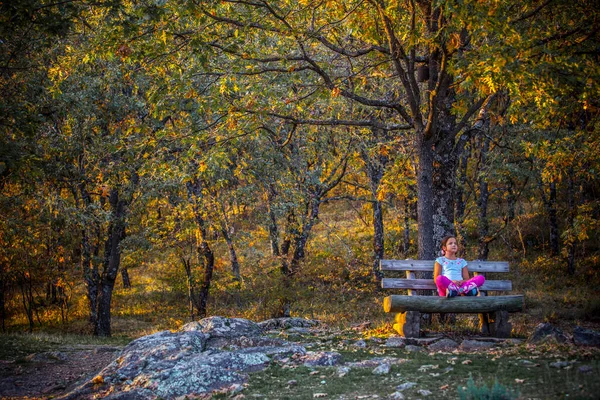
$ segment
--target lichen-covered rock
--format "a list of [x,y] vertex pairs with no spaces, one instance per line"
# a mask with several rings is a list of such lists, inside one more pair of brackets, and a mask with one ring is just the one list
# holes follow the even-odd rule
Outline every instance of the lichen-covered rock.
[[333,366],[337,365],[341,363],[343,358],[341,354],[336,352],[308,352],[304,357],[300,358],[304,365],[308,367],[318,367]]
[[309,328],[317,326],[320,324],[319,321],[301,318],[275,318],[267,320],[257,323],[261,328],[265,330],[287,329],[296,328]]
[[392,337],[388,338],[385,344],[386,347],[395,348],[403,348],[406,344],[405,340],[403,338],[399,337]]
[[573,339],[575,344],[581,346],[591,346],[600,347],[600,332],[589,329],[587,329],[577,326],[573,332]]
[[457,348],[458,348],[459,344],[455,341],[451,339],[445,338],[429,345],[428,348],[429,351],[451,351]]
[[558,328],[549,323],[540,323],[535,329],[531,336],[528,338],[527,342],[533,344],[543,343],[547,342],[552,341],[559,343],[565,343],[568,339],[564,333]]
[[[261,329],[258,325],[248,320],[212,317],[200,321],[188,324],[177,332],[163,331],[135,340],[125,347],[119,357],[105,368],[93,379],[67,395],[66,399],[104,398],[115,399],[147,399],[207,396],[217,392],[228,391],[232,388],[238,388],[247,381],[247,373],[264,369],[274,360],[285,357],[301,358],[307,354],[303,346],[260,335]],[[222,344],[214,347],[215,339]]]
[[238,318],[227,318],[215,316],[202,319],[202,320],[189,323],[180,329],[183,331],[200,331],[203,333],[208,334],[213,338],[219,338],[223,337],[228,338],[244,336],[247,337],[262,335],[262,328],[256,323],[246,319]]

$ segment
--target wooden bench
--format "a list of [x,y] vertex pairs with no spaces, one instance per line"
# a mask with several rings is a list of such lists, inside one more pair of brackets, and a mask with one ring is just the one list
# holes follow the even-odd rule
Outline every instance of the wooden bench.
[[[408,290],[408,295],[392,295],[385,297],[383,304],[385,312],[397,312],[394,328],[400,335],[407,337],[419,337],[421,313],[478,313],[479,317],[481,333],[498,337],[509,337],[512,327],[508,320],[508,313],[522,311],[525,298],[521,295],[506,295],[488,296],[488,291],[512,291],[512,283],[508,280],[486,280],[480,291],[480,296],[461,296],[450,298],[438,296],[437,289],[433,279],[415,279],[415,272],[433,272],[434,260],[380,260],[380,268],[384,275],[393,271],[405,273],[406,278],[394,278],[384,277],[381,282],[384,289],[401,289]],[[468,268],[470,273],[476,275],[488,273],[505,273],[509,271],[509,262],[469,261]],[[429,296],[418,296],[414,290],[434,290],[435,295]]]

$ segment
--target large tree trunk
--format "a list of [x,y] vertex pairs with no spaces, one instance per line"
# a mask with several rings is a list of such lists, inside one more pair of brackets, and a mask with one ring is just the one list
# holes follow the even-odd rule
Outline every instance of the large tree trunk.
[[434,230],[433,191],[433,164],[432,143],[425,140],[422,133],[419,133],[417,140],[418,158],[417,175],[417,194],[418,202],[417,206],[418,212],[418,258],[425,260],[435,258]]
[[488,179],[486,171],[485,171],[487,163],[487,155],[489,148],[490,140],[486,137],[482,138],[483,142],[480,152],[480,161],[481,169],[479,179],[479,197],[477,202],[479,210],[478,228],[479,234],[479,239],[478,260],[487,260],[489,252],[489,222],[487,213],[488,209],[489,193]]
[[434,245],[438,250],[443,238],[448,235],[455,235],[454,221],[455,185],[456,176],[457,156],[456,152],[454,148],[455,140],[446,137],[450,134],[445,132],[440,132],[441,138],[433,153],[433,177],[432,181],[433,193],[433,239]]
[[111,310],[112,296],[115,283],[117,277],[121,259],[120,244],[125,235],[125,201],[120,199],[118,189],[114,188],[110,190],[109,201],[111,212],[111,219],[108,232],[108,236],[105,245],[105,250],[103,268],[98,296],[98,318],[95,333],[99,336],[111,336]]

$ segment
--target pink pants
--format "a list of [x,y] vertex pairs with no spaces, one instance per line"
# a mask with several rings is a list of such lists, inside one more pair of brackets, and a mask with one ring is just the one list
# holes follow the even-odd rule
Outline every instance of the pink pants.
[[481,275],[476,276],[466,281],[459,286],[443,275],[439,275],[435,281],[438,291],[439,296],[446,297],[446,289],[448,288],[459,291],[459,293],[470,290],[474,287],[481,287],[485,281],[485,277]]

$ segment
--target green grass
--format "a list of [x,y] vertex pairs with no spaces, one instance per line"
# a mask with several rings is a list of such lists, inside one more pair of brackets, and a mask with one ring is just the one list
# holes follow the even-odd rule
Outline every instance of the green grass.
[[[426,390],[432,392],[431,398],[441,398],[454,399],[459,397],[459,389],[466,388],[470,378],[478,386],[492,386],[496,383],[520,394],[521,398],[560,399],[565,397],[587,399],[595,398],[600,388],[600,382],[596,378],[600,370],[598,353],[590,359],[583,359],[575,362],[571,369],[558,369],[550,367],[551,363],[557,361],[553,354],[531,359],[517,354],[497,356],[493,354],[441,354],[413,353],[402,350],[381,349],[375,354],[371,351],[359,351],[343,352],[345,361],[353,361],[382,356],[402,358],[408,361],[398,365],[393,365],[389,374],[382,376],[373,375],[372,368],[354,368],[345,376],[339,378],[336,368],[332,367],[315,369],[305,367],[289,368],[279,365],[273,365],[265,371],[251,375],[248,386],[243,393],[248,398],[262,396],[266,399],[303,399],[312,398],[317,393],[326,393],[329,399],[351,399],[375,395],[384,398],[395,392],[398,385],[409,382],[416,382],[415,387],[402,391],[406,398],[424,397],[417,391]],[[582,365],[591,365],[593,369],[592,373],[580,373],[577,368]],[[529,366],[521,360],[531,361],[535,366]],[[292,380],[297,382],[291,386],[288,382]]]

